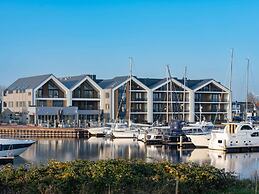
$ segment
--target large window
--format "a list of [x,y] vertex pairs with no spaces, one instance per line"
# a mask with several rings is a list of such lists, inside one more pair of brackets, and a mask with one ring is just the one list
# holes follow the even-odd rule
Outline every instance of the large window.
[[195,94],[195,101],[197,102],[201,102],[202,100],[202,95],[200,93],[196,93],[198,94]]
[[47,97],[52,98],[59,98],[59,91],[58,87],[51,82],[49,82],[48,85],[48,90],[49,96]]
[[63,101],[61,100],[54,100],[53,103],[53,107],[63,107]]
[[[85,82],[83,83],[77,88],[73,91],[73,98],[98,98],[99,96],[98,92],[96,91],[95,90],[88,82]],[[106,97],[107,99],[107,94]]]
[[220,101],[220,97],[219,94],[212,94],[211,97],[211,101],[214,102],[219,102]]
[[146,98],[146,93],[139,92],[136,92],[132,93],[132,94],[131,98],[132,96],[132,101],[144,101],[148,98]]
[[162,98],[162,93],[154,93],[153,96],[153,100],[156,101],[163,101],[166,100]]
[[40,107],[46,107],[47,105],[47,101],[42,100],[38,100],[37,102],[37,106]]
[[40,98],[44,97],[43,96],[43,90],[42,89],[38,89],[37,93],[37,97]]

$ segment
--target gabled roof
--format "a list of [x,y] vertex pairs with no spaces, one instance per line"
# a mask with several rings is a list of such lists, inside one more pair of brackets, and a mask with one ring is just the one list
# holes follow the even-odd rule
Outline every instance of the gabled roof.
[[76,85],[87,76],[85,75],[78,75],[80,76],[76,76],[66,77],[58,78],[62,83],[63,84],[69,89],[73,88],[75,85]]
[[16,90],[20,90],[33,89],[40,85],[43,81],[49,78],[53,74],[45,74],[47,75],[42,75],[29,77],[21,78],[17,79],[14,83],[9,86],[6,90],[11,91]]
[[162,82],[162,80],[163,80],[165,79],[151,78],[137,78],[137,79],[149,88],[152,88]]
[[116,87],[127,80],[130,77],[128,76],[118,76],[120,77],[115,77],[112,79],[103,80],[98,83],[99,86],[103,89],[111,89]]
[[[192,80],[188,80],[187,78],[186,82],[186,86],[191,89],[194,90],[197,88],[198,88],[203,85],[213,80],[214,79],[208,79]],[[177,79],[177,81],[182,82],[180,83],[184,84],[184,80],[182,79]]]
[[73,88],[75,86],[88,76],[95,81],[96,77],[97,76],[93,75],[83,74],[84,75],[74,76],[64,77],[58,78],[62,83],[63,84],[69,89]]

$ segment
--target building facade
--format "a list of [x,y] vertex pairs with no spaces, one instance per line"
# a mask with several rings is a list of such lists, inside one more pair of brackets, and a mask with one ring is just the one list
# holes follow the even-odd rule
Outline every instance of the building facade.
[[102,99],[104,107],[105,118],[112,121],[125,120],[125,121],[129,120],[129,113],[130,115],[130,120],[134,122],[146,123],[161,122],[167,123],[175,119],[183,120],[189,122],[193,122],[203,120],[215,122],[231,121],[232,117],[231,94],[229,90],[221,84],[212,79],[200,80],[186,80],[174,78],[155,79],[147,78],[141,78],[125,76],[102,81],[99,84],[103,90],[104,95]]
[[85,126],[89,122],[97,121],[112,122],[121,120],[139,123],[150,123],[157,122],[167,123],[174,119],[184,120],[188,122],[193,122],[201,120],[220,122],[231,120],[232,105],[230,91],[220,83],[212,79],[200,80],[186,80],[174,78],[152,79],[154,78],[140,78],[133,76],[122,76],[109,79],[96,79],[96,75],[86,75],[58,78],[51,74],[38,76],[23,78],[17,80],[5,90],[2,105],[3,111],[7,110],[17,114],[25,115],[25,121],[23,118],[22,122],[40,125],[47,125],[48,127],[67,126]]

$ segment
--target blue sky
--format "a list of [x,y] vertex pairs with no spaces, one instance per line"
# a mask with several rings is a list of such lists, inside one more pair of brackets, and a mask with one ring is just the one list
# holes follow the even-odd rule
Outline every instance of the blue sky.
[[245,80],[246,62],[245,58],[249,57],[251,62],[249,90],[259,96],[259,58],[259,1],[253,0],[169,0],[111,0],[107,1],[95,0],[0,0],[0,85],[8,85],[19,77],[41,74],[52,73],[58,76],[75,75],[86,73],[96,74],[100,78],[109,78],[115,76],[128,74],[129,70],[128,61],[129,56],[134,57],[135,63],[133,69],[134,75],[142,77],[162,77],[166,76],[165,65],[170,64],[173,76],[182,77],[185,64],[188,68],[188,78],[194,79],[213,78],[227,85],[229,78],[230,49],[235,48],[235,55],[233,76],[233,90],[235,99],[242,100],[245,95]]

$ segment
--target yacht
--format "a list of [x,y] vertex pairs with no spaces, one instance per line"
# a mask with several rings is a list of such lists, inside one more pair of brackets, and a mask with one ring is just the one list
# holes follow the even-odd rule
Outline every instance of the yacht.
[[105,136],[107,135],[109,130],[110,130],[110,127],[92,127],[87,129],[91,136],[95,136],[99,137],[101,136]]
[[137,138],[137,137],[140,132],[138,128],[131,126],[126,125],[128,124],[120,123],[116,123],[113,127],[112,125],[111,132],[111,136],[115,138]]
[[189,124],[189,125],[182,128],[183,132],[185,133],[187,137],[191,139],[192,143],[196,146],[194,147],[208,147],[210,138],[211,138],[211,132],[214,127],[214,126],[211,122],[207,122],[203,121],[202,122],[198,122],[194,124]]
[[218,150],[222,150],[227,152],[244,151],[255,151],[259,150],[259,130],[258,128],[254,128],[252,124],[245,122],[241,122],[243,123],[226,123],[224,129],[218,130],[213,130],[211,134],[211,138],[209,142],[209,149]]
[[163,134],[161,130],[162,129],[152,127],[150,128],[148,128],[144,130],[139,133],[137,138],[138,140],[143,142],[147,144],[161,144],[163,140]]
[[24,152],[25,150],[33,144],[36,142],[33,140],[26,140],[8,139],[0,139],[0,157],[6,157],[17,156]]
[[184,142],[188,142],[190,141],[188,137],[185,134],[182,129],[183,125],[184,124],[180,121],[176,120],[174,121],[172,121],[170,125],[161,127],[159,127],[163,132],[163,143],[173,143],[180,142],[180,136],[182,137],[182,141]]

